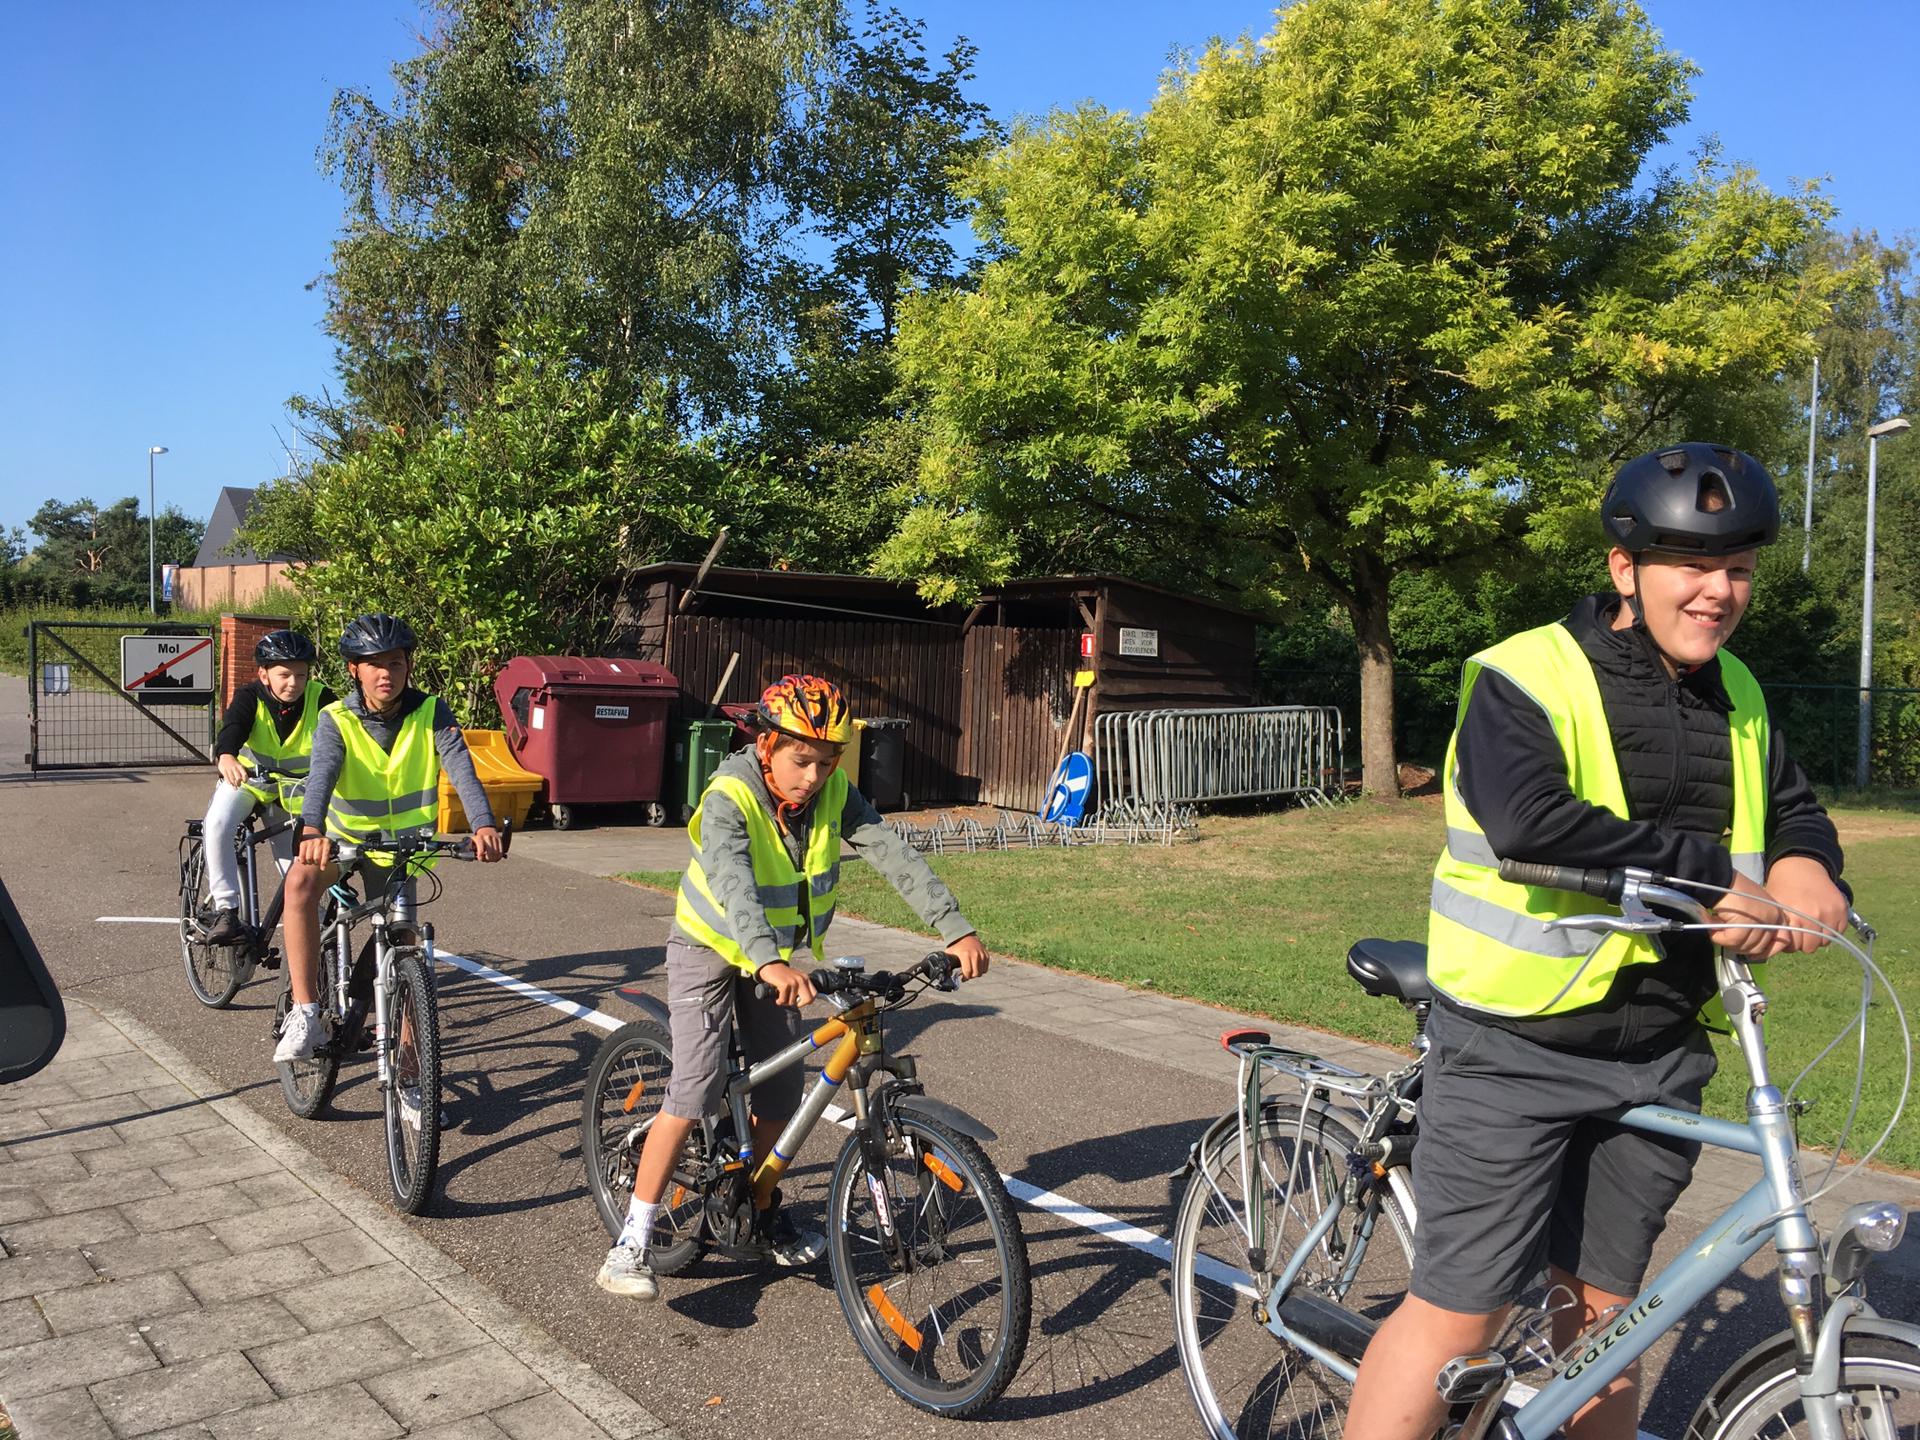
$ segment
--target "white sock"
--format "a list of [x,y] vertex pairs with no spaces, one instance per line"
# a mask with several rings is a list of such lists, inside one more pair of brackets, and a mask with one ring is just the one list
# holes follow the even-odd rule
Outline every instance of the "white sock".
[[303,1012],[309,1020],[317,1020],[319,1012],[319,1004],[317,1001],[308,1003],[296,1004],[293,1008]]
[[650,1239],[650,1232],[659,1207],[658,1202],[649,1203],[633,1199],[630,1203],[628,1215],[617,1243],[621,1245],[630,1245],[644,1251]]

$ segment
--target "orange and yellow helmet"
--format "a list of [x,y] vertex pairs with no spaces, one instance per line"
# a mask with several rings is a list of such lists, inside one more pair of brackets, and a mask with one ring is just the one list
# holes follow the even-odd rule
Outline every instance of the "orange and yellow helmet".
[[817,676],[788,674],[764,689],[755,714],[761,730],[806,740],[843,746],[853,738],[852,716],[843,692],[834,682]]

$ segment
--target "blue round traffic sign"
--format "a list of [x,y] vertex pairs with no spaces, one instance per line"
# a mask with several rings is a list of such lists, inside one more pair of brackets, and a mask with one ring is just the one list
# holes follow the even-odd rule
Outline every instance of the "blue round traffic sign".
[[1092,761],[1084,752],[1070,752],[1057,768],[1049,784],[1047,798],[1039,816],[1043,821],[1074,826],[1082,816],[1092,780]]

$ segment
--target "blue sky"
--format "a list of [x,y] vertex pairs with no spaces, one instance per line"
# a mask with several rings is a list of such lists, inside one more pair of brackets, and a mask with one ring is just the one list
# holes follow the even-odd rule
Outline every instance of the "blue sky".
[[[318,293],[304,288],[324,270],[341,198],[314,161],[333,91],[360,85],[387,99],[389,65],[414,51],[419,8],[408,0],[153,5],[117,0],[15,7],[0,69],[0,529],[23,523],[45,498],[144,496],[148,445],[171,447],[158,463],[157,499],[204,519],[222,485],[253,485],[285,470],[286,397],[326,387],[332,372]],[[1693,121],[1669,160],[1711,132],[1774,187],[1825,174],[1843,222],[1893,235],[1920,229],[1920,156],[1909,66],[1920,49],[1920,5],[1894,0],[1643,0],[1668,42],[1699,65]],[[1172,48],[1271,27],[1269,6],[1225,0],[1124,4],[1086,0],[897,0],[926,19],[935,49],[963,31],[979,46],[977,96],[1002,118],[1092,99],[1117,108],[1144,109]]]

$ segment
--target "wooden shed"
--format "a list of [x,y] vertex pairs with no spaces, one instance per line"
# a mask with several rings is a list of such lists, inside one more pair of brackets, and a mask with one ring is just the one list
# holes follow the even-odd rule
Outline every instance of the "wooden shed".
[[[867,577],[713,567],[696,586],[697,566],[675,562],[648,566],[629,573],[616,608],[616,650],[664,665],[678,676],[689,708],[700,709],[711,698],[735,652],[741,657],[722,699],[745,702],[779,674],[809,668],[844,685],[857,715],[901,717],[907,721],[906,789],[912,802],[983,802],[1021,809],[1037,808],[1062,749],[1075,697],[1074,674],[1084,666],[1094,671],[1083,726],[1101,710],[1249,704],[1253,693],[1255,620],[1246,614],[1188,596],[1112,576],[1051,577],[1013,582],[966,606],[929,606],[908,585]],[[1093,635],[1093,658],[1081,658],[1082,634]]]

